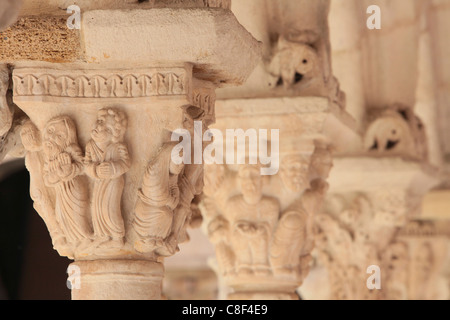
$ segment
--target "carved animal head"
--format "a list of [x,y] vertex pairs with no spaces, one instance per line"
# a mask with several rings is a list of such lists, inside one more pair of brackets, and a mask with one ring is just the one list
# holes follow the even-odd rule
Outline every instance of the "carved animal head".
[[310,80],[318,76],[319,58],[315,49],[306,43],[300,43],[288,42],[281,38],[278,45],[278,48],[269,65],[270,80],[269,83],[269,87],[283,86],[286,88],[291,88],[301,83],[305,83]]
[[380,117],[371,123],[366,133],[364,144],[366,149],[370,152],[375,152],[387,154],[406,154],[414,153],[415,146],[413,134],[408,123],[396,111],[388,110]]

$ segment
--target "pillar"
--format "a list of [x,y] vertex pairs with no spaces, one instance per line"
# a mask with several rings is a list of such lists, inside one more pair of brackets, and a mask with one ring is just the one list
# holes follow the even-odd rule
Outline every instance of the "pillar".
[[[408,234],[414,221],[421,218],[422,210],[422,201],[426,194],[440,183],[439,169],[428,163],[428,147],[424,137],[423,126],[417,117],[404,109],[392,108],[386,109],[368,125],[364,138],[364,149],[358,155],[337,157],[334,160],[334,168],[330,176],[330,190],[322,210],[316,217],[316,244],[314,278],[299,289],[306,299],[358,300],[375,299],[418,299],[417,292],[413,294],[409,293],[411,280],[410,276],[416,267],[409,261],[410,239],[403,241],[402,234]],[[316,295],[316,280],[321,277],[325,279],[322,283],[327,287]],[[373,287],[374,281],[371,277],[374,271],[374,266],[382,287]],[[428,254],[436,257],[443,256],[438,252]],[[423,262],[432,263],[427,257],[423,257]],[[411,250],[416,250],[415,243]]]
[[[270,39],[264,43],[264,59],[245,85],[236,90],[230,88],[219,92],[214,137],[227,142],[227,147],[219,152],[223,157],[215,157],[215,164],[205,166],[205,186],[202,210],[204,220],[203,229],[215,246],[216,252],[216,268],[221,286],[229,288],[228,299],[256,300],[287,299],[299,299],[296,290],[308,274],[314,242],[313,224],[315,215],[321,206],[328,188],[327,178],[332,167],[332,153],[351,149],[360,145],[360,138],[356,132],[356,122],[345,110],[345,96],[332,73],[328,25],[329,1],[267,1],[265,14],[270,21],[265,25],[251,22],[260,19],[243,13],[239,16],[242,23],[254,26],[252,32],[264,39]],[[245,6],[254,7],[254,1],[238,5],[242,13]],[[237,130],[231,137],[227,129]]]

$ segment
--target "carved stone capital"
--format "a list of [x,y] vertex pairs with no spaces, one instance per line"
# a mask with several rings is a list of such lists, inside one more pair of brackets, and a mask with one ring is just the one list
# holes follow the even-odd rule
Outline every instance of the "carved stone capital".
[[[311,287],[315,285],[313,279],[300,288],[300,292],[308,299],[358,300],[377,299],[391,299],[390,292],[394,290],[388,288],[395,285],[395,278],[402,283],[409,281],[403,267],[410,268],[407,261],[395,267],[399,274],[391,274],[391,267],[389,263],[396,263],[394,256],[400,257],[406,249],[397,241],[398,235],[404,233],[404,227],[410,220],[419,217],[421,200],[430,189],[440,182],[435,170],[419,162],[397,158],[356,158],[335,158],[334,167],[329,179],[331,189],[322,211],[316,218],[316,246],[314,267],[312,271],[315,280],[320,275],[325,278],[326,288],[320,293]],[[367,271],[370,266],[379,266],[381,271],[381,291],[367,287],[367,281],[370,276]],[[412,223],[406,230],[414,230]],[[322,296],[314,296],[315,292]]]
[[[46,223],[53,240],[54,248],[62,255],[75,260],[75,264],[83,266],[81,280],[89,283],[89,287],[81,292],[74,292],[73,298],[104,298],[98,285],[102,280],[89,280],[97,275],[111,279],[122,276],[113,272],[119,260],[131,259],[156,263],[159,258],[176,254],[179,243],[187,240],[186,225],[191,215],[191,204],[195,196],[201,194],[203,185],[203,165],[175,164],[172,159],[172,152],[177,142],[171,142],[171,131],[193,128],[193,120],[203,122],[205,126],[214,118],[207,118],[207,111],[214,115],[214,104],[199,104],[193,93],[201,89],[195,86],[204,82],[196,81],[193,85],[192,66],[146,70],[115,71],[111,70],[75,72],[63,74],[59,71],[19,69],[14,70],[14,100],[30,118],[21,128],[21,138],[26,152],[26,164],[31,176],[30,192],[37,210]],[[139,265],[135,276],[122,281],[139,283]],[[106,263],[111,273],[111,277],[102,274]],[[201,90],[213,90],[209,84]],[[109,264],[98,260],[114,261]],[[140,299],[148,296],[134,296]]]
[[[275,175],[261,176],[261,169],[275,164],[262,164],[260,158],[252,165],[250,161],[252,154],[247,154],[245,164],[231,163],[220,165],[209,165],[205,167],[205,182],[204,199],[201,206],[204,219],[203,228],[216,248],[217,270],[224,283],[232,289],[229,299],[298,299],[295,290],[308,274],[314,242],[313,225],[314,215],[319,211],[328,188],[327,178],[332,167],[332,159],[329,138],[323,128],[324,123],[330,123],[331,118],[340,119],[327,99],[309,98],[240,100],[218,101],[217,122],[213,127],[222,132],[233,128],[245,130],[258,129],[279,129],[279,140],[274,136],[259,136],[259,143],[267,144],[272,156],[271,160],[280,165]],[[343,129],[345,125],[338,120],[333,124]],[[280,108],[274,109],[273,104],[277,104]],[[235,144],[235,152],[240,148]],[[275,142],[280,144],[275,148]]]

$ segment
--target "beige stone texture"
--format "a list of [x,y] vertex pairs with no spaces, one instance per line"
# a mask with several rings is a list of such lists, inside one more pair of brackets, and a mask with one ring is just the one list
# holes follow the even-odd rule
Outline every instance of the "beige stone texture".
[[[23,158],[30,175],[30,195],[51,236],[53,247],[59,254],[75,261],[68,268],[73,300],[233,299],[240,300],[450,300],[450,129],[450,41],[450,5],[448,0],[125,0],[74,1],[58,0],[0,0],[0,161],[6,171],[15,169],[14,157]],[[226,144],[226,130],[242,129],[248,140],[236,138],[232,147],[221,150],[224,157],[233,154],[234,162],[222,164],[176,163],[172,152],[179,141],[172,141],[172,134],[204,134],[210,128],[222,133]],[[367,28],[368,6],[377,5],[381,10],[381,30]],[[75,3],[81,10],[81,29],[68,29],[69,6]],[[381,269],[381,290],[370,290],[367,286],[370,265]],[[249,163],[258,153],[257,143],[268,146],[269,162]],[[260,175],[271,164],[276,168],[274,175]],[[253,129],[257,134],[255,143],[248,147]],[[201,151],[209,150],[215,145],[206,141]],[[178,156],[190,157],[186,150]]]

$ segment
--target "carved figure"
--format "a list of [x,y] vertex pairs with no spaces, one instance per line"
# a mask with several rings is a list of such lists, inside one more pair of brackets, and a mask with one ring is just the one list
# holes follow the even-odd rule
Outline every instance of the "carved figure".
[[43,148],[45,156],[44,171],[44,181],[46,186],[55,189],[55,199],[56,197],[55,209],[56,219],[68,244],[74,247],[83,244],[83,246],[90,243],[91,231],[87,218],[88,202],[88,193],[86,181],[82,180],[83,167],[82,163],[83,155],[77,141],[77,134],[75,125],[69,117],[65,116],[61,116],[53,119],[48,122],[44,130],[43,137]]
[[158,247],[162,247],[164,242],[171,232],[174,215],[174,209],[178,206],[180,199],[179,176],[185,166],[182,164],[178,165],[171,161],[171,155],[174,145],[173,143],[169,143],[162,148],[162,150],[148,166],[143,179],[142,187],[138,194],[139,198],[136,205],[135,214],[134,227],[137,233],[141,237],[138,246],[140,251],[150,251]]
[[94,180],[94,185],[92,201],[92,220],[95,238],[98,245],[112,247],[120,247],[123,243],[123,238],[125,234],[125,230],[121,210],[121,199],[125,181],[123,175],[130,169],[131,163],[127,147],[123,142],[125,133],[127,128],[127,119],[125,113],[111,108],[99,110],[97,122],[91,134],[92,140],[89,141],[86,147],[86,153],[84,161],[86,168],[86,174]]
[[65,242],[63,236],[60,231],[55,216],[54,202],[51,197],[49,190],[45,185],[43,177],[43,170],[45,163],[40,151],[42,151],[42,139],[41,134],[34,124],[30,121],[26,121],[21,128],[21,132],[20,133],[23,146],[27,152],[25,156],[25,165],[30,174],[30,195],[34,203],[34,208],[40,215],[45,222],[50,233],[55,249],[59,248],[61,244]]
[[279,216],[280,207],[278,201],[274,198],[263,196],[262,189],[262,179],[259,166],[255,165],[245,165],[240,167],[238,175],[241,186],[242,195],[236,196],[229,200],[225,215],[230,222],[231,230],[232,247],[236,257],[236,264],[237,272],[241,274],[270,274],[269,253],[269,247]]

